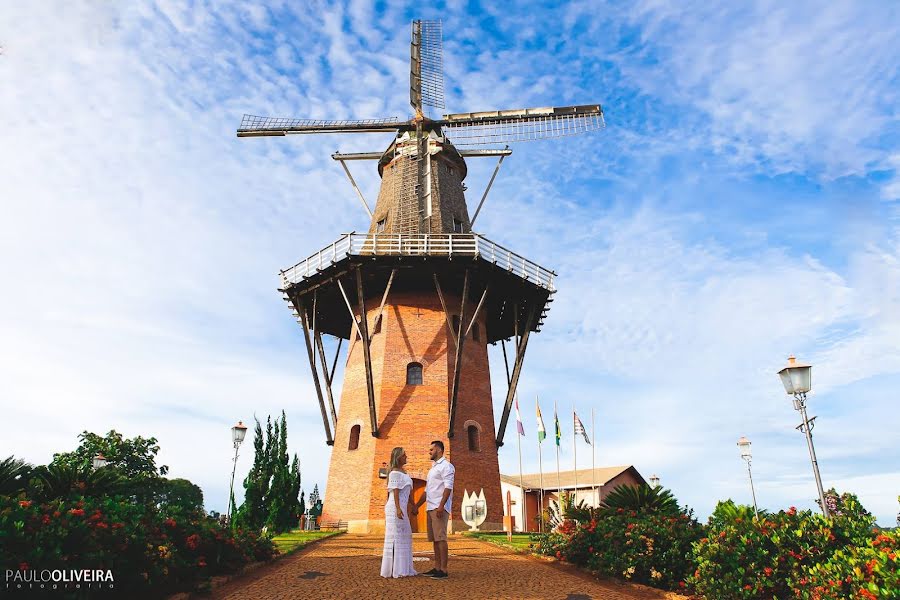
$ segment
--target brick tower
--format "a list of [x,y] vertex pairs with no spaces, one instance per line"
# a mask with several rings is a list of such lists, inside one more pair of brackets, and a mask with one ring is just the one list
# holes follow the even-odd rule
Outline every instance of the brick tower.
[[[376,159],[382,182],[374,210],[370,210],[350,177],[371,220],[366,234],[348,233],[308,258],[281,272],[281,291],[301,326],[328,445],[333,446],[324,503],[323,522],[345,522],[351,532],[383,531],[387,464],[393,447],[402,446],[408,454],[407,470],[414,481],[413,499],[420,497],[430,464],[427,451],[432,440],[442,440],[457,473],[450,518],[453,530],[467,528],[459,511],[464,491],[485,493],[486,515],[482,529],[501,529],[503,513],[498,458],[529,338],[541,326],[554,290],[553,273],[471,231],[489,189],[490,182],[472,218],[465,200],[466,157],[500,157],[490,183],[510,149],[456,149],[465,145],[487,145],[577,133],[604,126],[600,105],[455,114],[436,121],[424,117],[423,104],[443,106],[442,87],[434,79],[440,75],[440,23],[416,21],[413,25],[411,69],[411,101],[416,113],[410,121],[319,121],[245,116],[237,135],[243,137],[306,133],[394,131],[396,136],[384,153],[334,154],[347,171],[345,160]],[[499,424],[495,427],[487,344],[502,343],[507,384]],[[346,340],[346,360],[338,412],[333,389],[335,366]],[[324,335],[337,339],[333,360],[326,357]],[[424,530],[424,511],[420,511],[413,530]]]

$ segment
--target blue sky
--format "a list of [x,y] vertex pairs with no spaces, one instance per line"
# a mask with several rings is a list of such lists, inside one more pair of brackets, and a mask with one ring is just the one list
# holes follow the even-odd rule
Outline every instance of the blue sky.
[[[243,113],[320,118],[407,117],[409,20],[442,17],[448,112],[600,102],[609,126],[600,134],[516,145],[477,224],[483,234],[560,273],[557,298],[543,331],[531,342],[520,387],[526,429],[533,440],[533,400],[598,415],[597,464],[633,464],[645,475],[656,472],[677,497],[705,517],[718,498],[749,502],[748,486],[735,443],[742,434],[752,439],[758,499],[765,508],[812,507],[816,491],[798,419],[775,374],[790,352],[814,364],[811,413],[819,416],[815,438],[825,485],[857,493],[883,525],[893,524],[900,485],[896,391],[900,382],[900,102],[900,15],[894,3],[669,3],[631,2],[381,4],[377,3],[17,3],[0,13],[0,177],[4,218],[0,223],[0,400],[9,432],[0,441],[0,455],[15,454],[39,464],[73,445],[82,429],[158,436],[170,472],[201,484],[209,509],[224,509],[230,465],[229,425],[286,409],[292,449],[300,454],[306,488],[325,482],[328,455],[298,328],[278,295],[276,272],[368,221],[330,152],[381,150],[390,140],[380,135],[238,140],[233,133]],[[483,189],[493,165],[472,160],[467,184],[475,195]],[[353,171],[369,199],[377,194],[377,173],[361,163]],[[504,472],[517,468],[513,443],[500,452]],[[495,362],[495,407],[503,397],[502,364]],[[530,441],[525,450],[526,469],[537,470],[536,450]],[[239,462],[239,475],[250,467],[249,446]],[[579,451],[579,466],[590,466],[586,446]],[[562,464],[571,464],[570,444],[565,443]]]

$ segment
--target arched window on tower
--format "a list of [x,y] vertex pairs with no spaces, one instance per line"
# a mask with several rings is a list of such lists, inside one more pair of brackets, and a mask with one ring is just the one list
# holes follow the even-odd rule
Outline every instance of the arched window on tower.
[[472,334],[473,340],[478,341],[480,341],[479,323],[475,322],[472,327]]
[[408,363],[406,385],[423,385],[423,368],[421,364],[416,362]]
[[452,315],[452,325],[454,332],[458,332],[460,327],[460,317],[457,315]]
[[352,426],[350,433],[348,449],[350,451],[359,449],[358,448],[361,429],[361,426],[359,424]]
[[480,432],[476,424],[471,424],[467,426],[467,431],[468,447],[469,451],[478,452],[480,451]]

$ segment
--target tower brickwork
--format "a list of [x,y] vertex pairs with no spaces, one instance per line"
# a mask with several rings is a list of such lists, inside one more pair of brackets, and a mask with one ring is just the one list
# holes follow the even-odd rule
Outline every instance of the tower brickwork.
[[[369,409],[361,343],[356,337],[349,350],[325,498],[323,521],[346,521],[351,532],[381,532],[384,526],[384,505],[387,498],[385,479],[379,477],[379,469],[389,461],[391,450],[398,445],[406,449],[408,457],[407,471],[414,479],[424,481],[431,465],[427,451],[432,440],[442,440],[445,445],[447,458],[455,465],[457,473],[451,515],[453,529],[466,528],[461,519],[460,506],[464,490],[486,493],[488,512],[484,527],[500,528],[502,519],[498,456],[495,440],[484,318],[479,319],[477,326],[465,341],[462,360],[465,376],[460,387],[458,405],[458,432],[452,440],[447,437],[448,423],[447,406],[455,360],[455,345],[449,333],[445,315],[434,290],[399,292],[385,308],[378,328],[372,333],[370,348],[379,423],[379,438],[372,437],[368,427]],[[407,384],[407,368],[412,362],[422,365],[422,385]],[[374,325],[379,307],[377,300],[367,303],[367,321]],[[449,306],[459,307],[460,297],[444,296]]]

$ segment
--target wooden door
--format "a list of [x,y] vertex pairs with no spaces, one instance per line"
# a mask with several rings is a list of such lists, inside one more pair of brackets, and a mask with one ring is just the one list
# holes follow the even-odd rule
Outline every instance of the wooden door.
[[[423,503],[419,510],[418,515],[411,515],[410,525],[413,533],[420,532],[427,532],[427,506]],[[412,492],[409,500],[414,504],[424,497],[425,491],[425,481],[423,480],[414,478]]]

